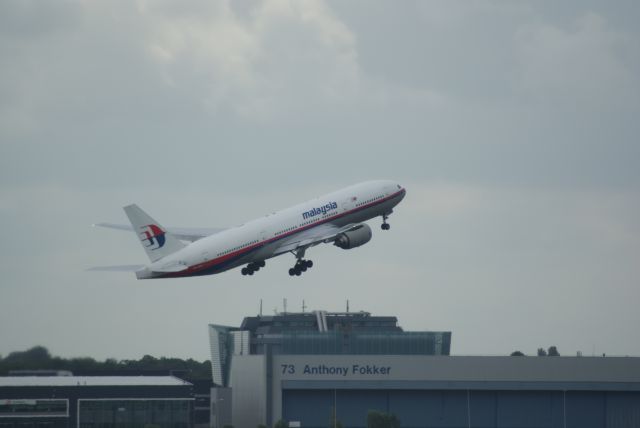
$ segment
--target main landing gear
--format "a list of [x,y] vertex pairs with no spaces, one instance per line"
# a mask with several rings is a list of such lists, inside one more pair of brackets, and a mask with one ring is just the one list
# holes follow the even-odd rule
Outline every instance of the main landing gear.
[[297,259],[296,263],[293,267],[289,269],[289,276],[299,276],[308,269],[312,268],[314,263],[310,260],[305,260],[304,258],[307,247],[302,247],[295,251],[291,251]]
[[264,260],[261,261],[249,263],[245,268],[244,266],[241,270],[242,275],[252,275],[256,272],[261,268],[265,266],[266,264]]
[[289,275],[292,276],[299,276],[308,269],[312,267],[313,267],[313,261],[309,260],[299,259],[298,260],[294,266],[294,267],[289,269]]
[[390,224],[387,223],[388,215],[389,214],[385,214],[381,217],[383,217],[383,222],[381,225],[381,229],[384,230],[389,230],[390,228]]

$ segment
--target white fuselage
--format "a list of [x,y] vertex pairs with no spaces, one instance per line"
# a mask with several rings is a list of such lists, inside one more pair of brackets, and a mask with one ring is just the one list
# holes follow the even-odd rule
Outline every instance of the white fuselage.
[[[288,251],[287,244],[299,241],[302,234],[312,234],[314,229],[328,226],[342,227],[363,222],[372,218],[389,214],[405,195],[405,189],[395,182],[379,180],[360,183],[251,221],[239,226],[206,237],[196,241],[181,250],[167,256],[150,265],[142,271],[137,272],[138,278],[176,277],[206,275],[221,272],[248,263],[265,260]],[[176,264],[188,266],[184,271],[170,273],[154,271],[154,268]]]

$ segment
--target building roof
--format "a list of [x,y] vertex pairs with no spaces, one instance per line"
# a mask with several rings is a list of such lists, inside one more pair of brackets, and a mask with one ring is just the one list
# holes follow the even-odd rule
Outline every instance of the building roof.
[[19,387],[42,386],[66,387],[79,386],[178,386],[191,385],[190,383],[178,378],[171,376],[9,376],[5,377],[0,377],[0,387]]
[[279,334],[304,331],[311,332],[342,331],[352,332],[367,331],[388,331],[403,332],[402,328],[397,325],[398,319],[394,316],[373,316],[367,312],[338,312],[314,311],[299,313],[281,313],[274,315],[245,317],[240,327],[241,330],[248,330],[254,335]]

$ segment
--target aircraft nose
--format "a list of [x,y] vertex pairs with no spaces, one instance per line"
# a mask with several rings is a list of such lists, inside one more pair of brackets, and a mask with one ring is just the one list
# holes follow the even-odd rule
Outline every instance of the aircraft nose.
[[406,189],[402,186],[400,184],[394,183],[395,187],[395,191],[399,198],[398,202],[405,198],[406,193]]

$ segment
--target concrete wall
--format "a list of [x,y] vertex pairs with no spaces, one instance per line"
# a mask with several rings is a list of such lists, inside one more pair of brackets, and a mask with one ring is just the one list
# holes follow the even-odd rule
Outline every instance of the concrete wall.
[[232,392],[231,388],[218,387],[214,388],[211,388],[211,395],[210,397],[211,401],[210,426],[214,428],[222,428],[223,426],[232,424]]
[[230,382],[232,390],[232,417],[234,428],[255,428],[260,424],[265,424],[266,418],[266,398],[267,393],[266,382],[266,372],[265,357],[262,355],[243,355],[239,356],[234,356],[231,366]]

